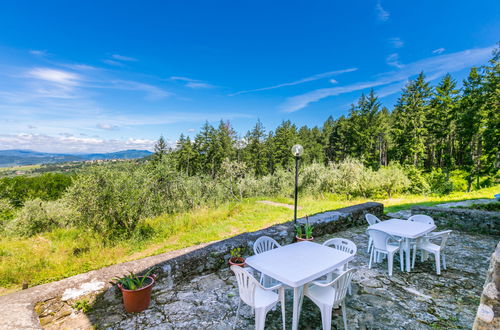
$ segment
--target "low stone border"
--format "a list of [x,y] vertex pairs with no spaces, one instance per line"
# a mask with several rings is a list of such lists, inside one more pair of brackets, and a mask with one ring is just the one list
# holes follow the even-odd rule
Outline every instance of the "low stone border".
[[500,235],[500,212],[494,212],[468,209],[456,208],[431,207],[413,206],[411,210],[412,215],[419,214],[425,214],[431,216],[435,221],[437,226],[465,231],[483,233],[491,235]]
[[[155,266],[155,272],[160,274],[159,285],[170,286],[176,281],[184,281],[204,273],[213,272],[225,266],[231,250],[238,247],[243,247],[250,254],[252,244],[254,240],[263,235],[271,236],[283,244],[292,243],[294,235],[294,222],[290,221],[283,224],[275,225],[259,231],[243,234],[224,240],[191,247],[112,266],[67,278],[63,280],[42,285],[0,297],[0,329],[37,329],[41,328],[38,316],[34,309],[35,305],[39,302],[56,298],[62,300],[63,296],[70,301],[102,293],[110,288],[112,279],[130,272],[140,273]],[[369,212],[378,216],[383,216],[383,204],[371,202],[317,214],[309,217],[308,222],[315,225],[314,234],[319,236],[334,232],[365,223],[364,215]],[[298,219],[298,223],[305,223],[307,219]]]
[[492,256],[481,298],[473,328],[474,330],[495,329],[500,329],[500,244],[499,242]]

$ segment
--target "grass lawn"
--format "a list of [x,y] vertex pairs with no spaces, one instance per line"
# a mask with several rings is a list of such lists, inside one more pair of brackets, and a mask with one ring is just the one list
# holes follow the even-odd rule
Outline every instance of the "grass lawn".
[[[271,225],[288,221],[293,217],[293,211],[287,208],[257,203],[260,199],[292,204],[294,199],[282,198],[251,198],[209,209],[205,208],[175,215],[165,215],[143,221],[154,229],[154,234],[148,239],[137,238],[119,242],[114,245],[105,245],[100,237],[78,229],[59,229],[29,238],[7,237],[0,237],[0,295],[18,290],[24,281],[31,286],[57,280],[91,270],[197,244],[231,237],[244,232],[261,229]],[[386,212],[394,212],[416,205],[433,205],[450,201],[483,198],[491,198],[500,191],[500,185],[468,193],[455,193],[444,196],[423,196],[405,195],[387,199],[375,200],[384,204]],[[303,208],[298,211],[299,217],[374,200],[363,199],[341,200],[338,196],[326,195],[322,197],[300,197],[299,204]]]

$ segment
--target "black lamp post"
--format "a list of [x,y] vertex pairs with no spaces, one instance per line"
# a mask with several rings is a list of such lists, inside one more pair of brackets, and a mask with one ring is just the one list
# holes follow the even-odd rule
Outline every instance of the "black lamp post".
[[294,225],[296,225],[297,217],[297,209],[298,189],[298,178],[299,160],[304,150],[302,146],[298,144],[297,144],[292,147],[292,153],[295,158],[295,183],[294,204]]

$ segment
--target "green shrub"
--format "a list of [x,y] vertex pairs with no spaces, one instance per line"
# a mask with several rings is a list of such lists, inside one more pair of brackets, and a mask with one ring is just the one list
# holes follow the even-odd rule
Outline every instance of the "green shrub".
[[453,183],[448,179],[446,174],[440,169],[436,169],[427,175],[427,179],[430,185],[431,192],[435,194],[442,195],[448,194],[453,191]]
[[406,165],[402,168],[405,174],[409,180],[409,184],[405,190],[407,192],[413,194],[422,194],[424,195],[430,193],[431,188],[427,180],[421,170],[412,165]]
[[26,236],[32,236],[36,234],[48,231],[58,227],[62,227],[66,226],[74,220],[78,216],[63,200],[53,201],[43,201],[39,199],[32,200],[26,201],[24,206],[17,214],[16,218],[7,225],[7,231],[15,235]]
[[453,191],[459,191],[463,192],[467,191],[468,187],[468,185],[467,178],[469,174],[465,171],[461,170],[455,170],[450,172],[449,180],[451,181]]
[[390,165],[381,167],[377,172],[377,182],[378,186],[386,192],[389,198],[391,197],[393,193],[398,193],[409,187],[410,181],[404,172],[400,165]]

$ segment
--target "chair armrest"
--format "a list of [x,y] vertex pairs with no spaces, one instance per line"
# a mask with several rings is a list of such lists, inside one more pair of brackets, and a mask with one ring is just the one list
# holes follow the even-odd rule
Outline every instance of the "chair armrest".
[[267,288],[263,286],[262,287],[264,290],[269,291],[279,290],[279,289],[283,288],[283,286],[280,282],[280,284],[278,284],[274,286]]
[[429,239],[439,238],[450,234],[453,231],[451,230],[444,230],[446,231],[436,232],[432,232],[426,235],[425,237]]

